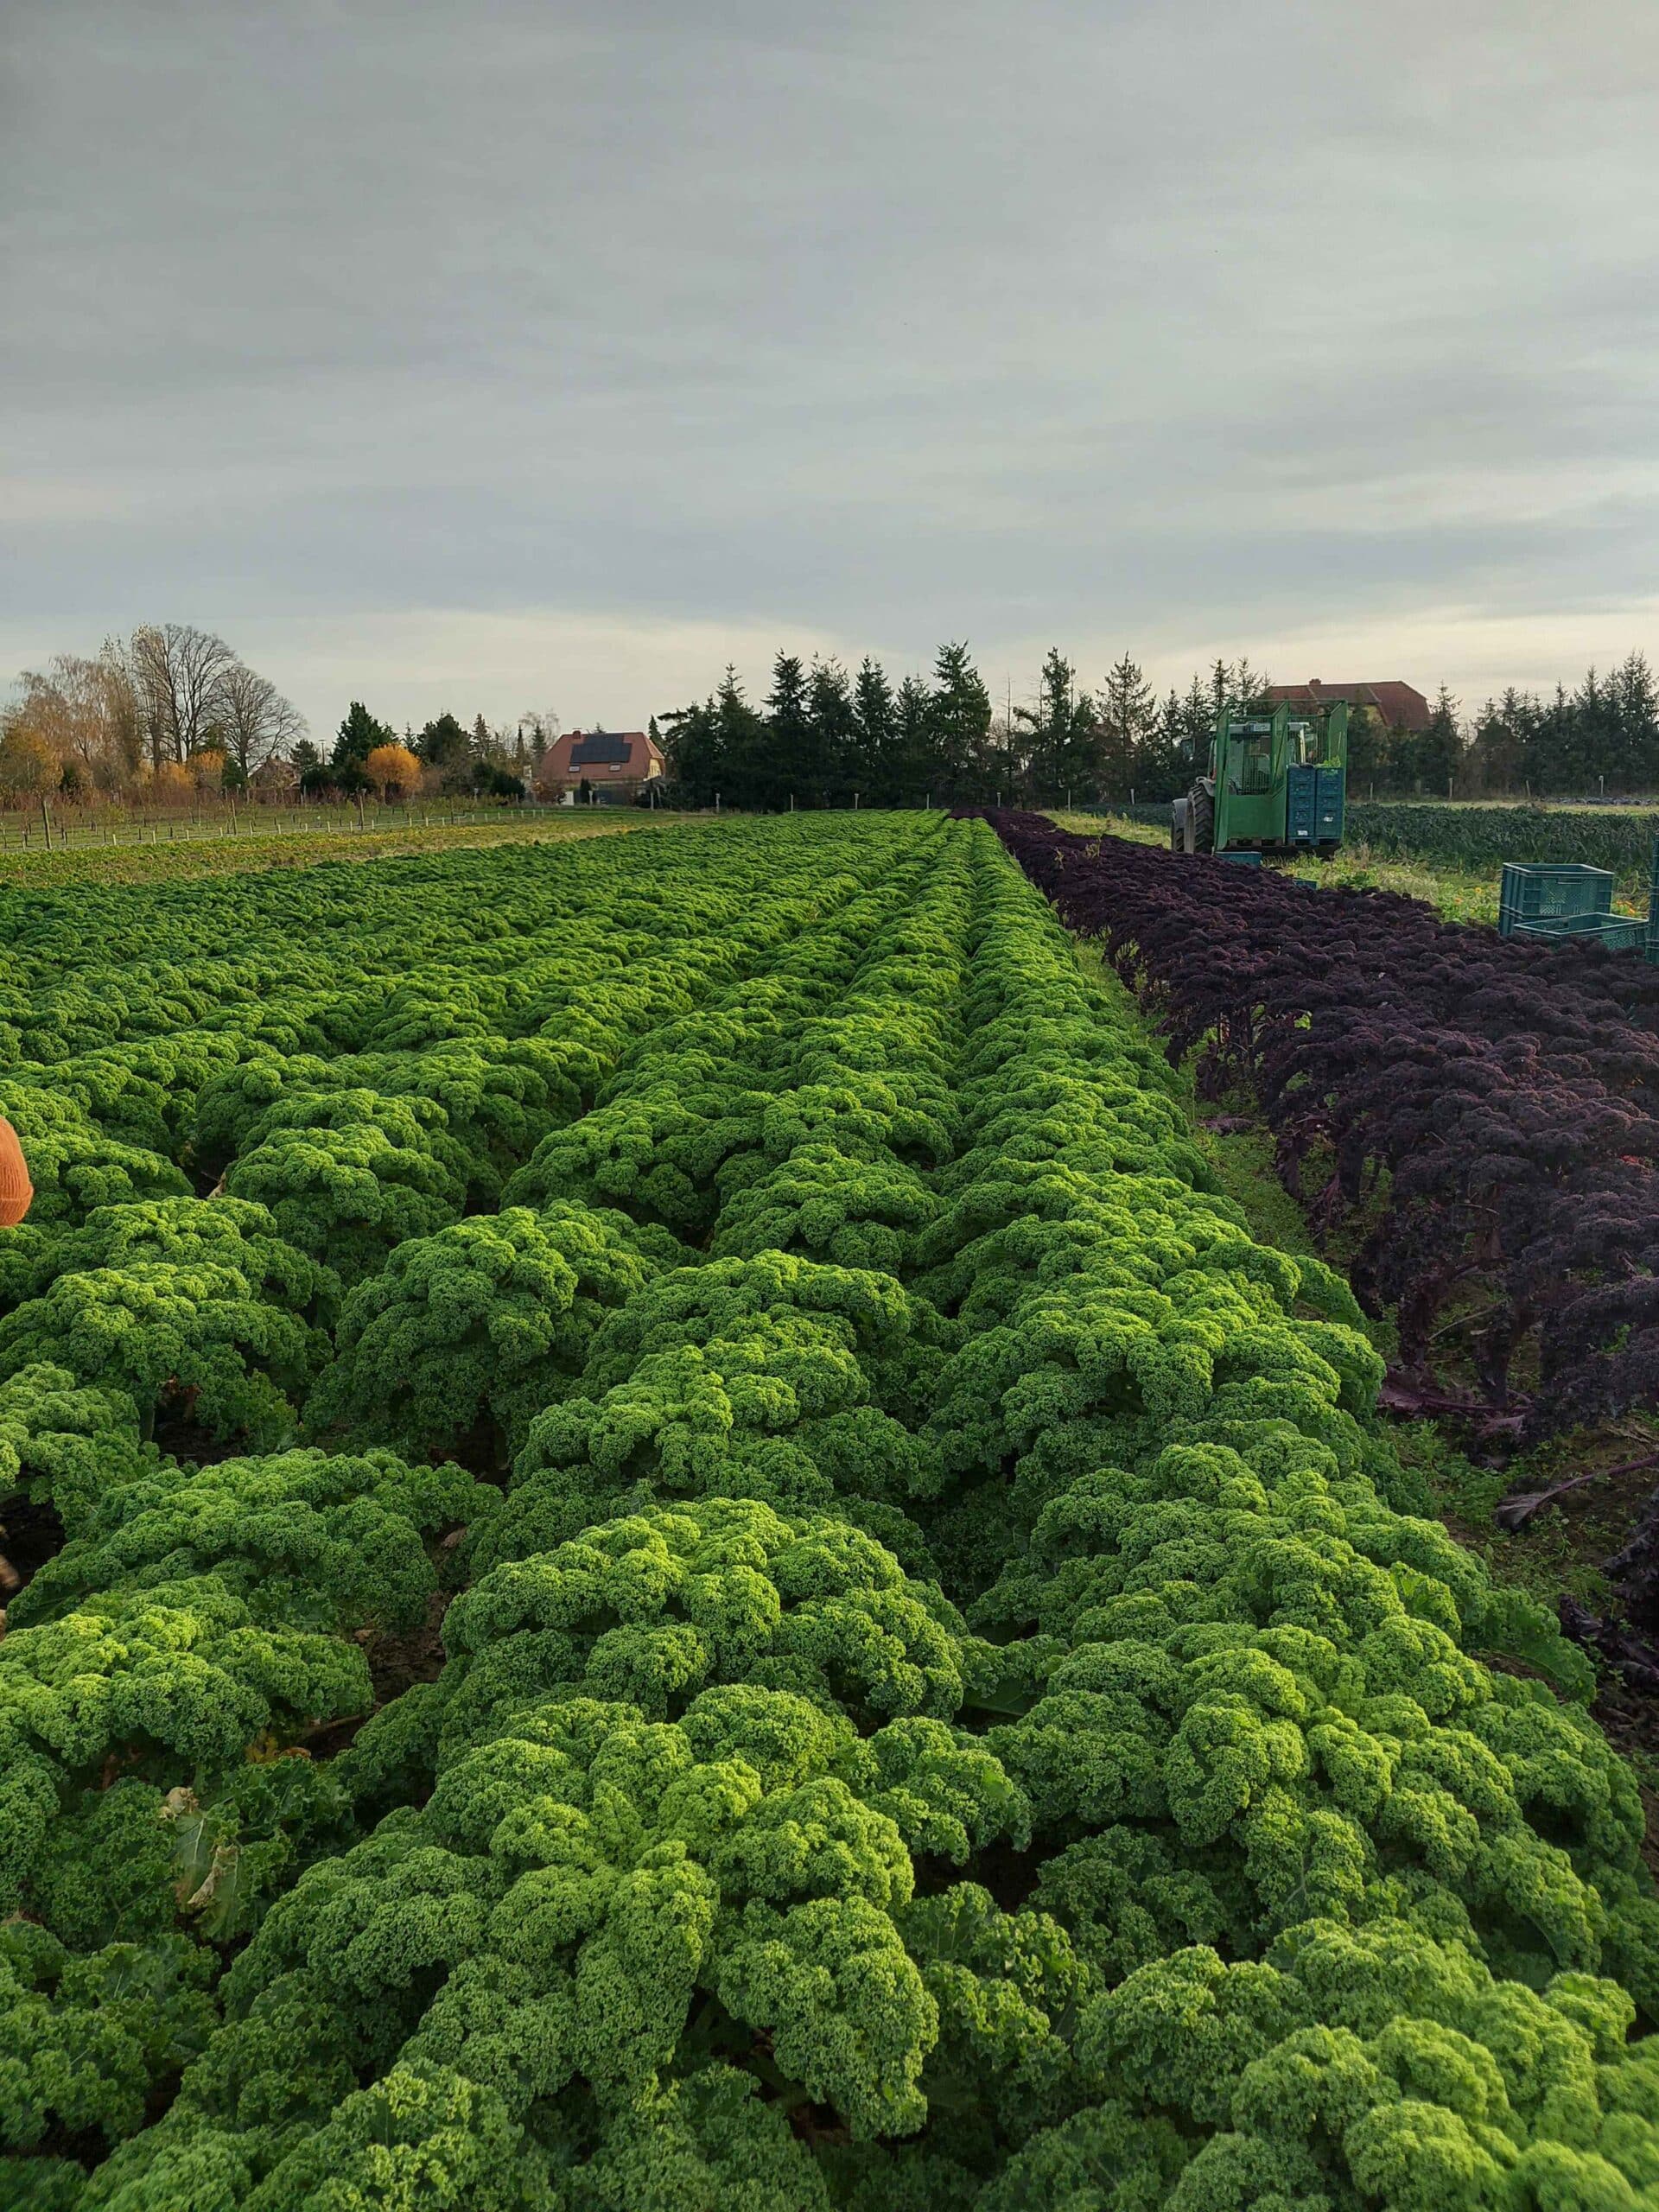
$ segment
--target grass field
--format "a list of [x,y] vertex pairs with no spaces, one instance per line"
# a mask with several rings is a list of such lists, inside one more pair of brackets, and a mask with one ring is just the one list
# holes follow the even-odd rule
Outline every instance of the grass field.
[[562,844],[670,824],[680,817],[627,810],[594,809],[522,819],[508,815],[473,823],[321,832],[306,827],[269,835],[226,835],[149,844],[73,845],[67,849],[12,849],[0,852],[0,885],[50,890],[73,884],[138,885],[176,882],[267,870],[352,863],[397,856],[541,842]]

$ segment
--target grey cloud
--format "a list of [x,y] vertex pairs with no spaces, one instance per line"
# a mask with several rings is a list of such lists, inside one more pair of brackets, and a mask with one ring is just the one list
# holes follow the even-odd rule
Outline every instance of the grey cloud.
[[[0,118],[9,308],[0,341],[9,415],[4,641],[31,659],[156,615],[260,634],[270,671],[324,724],[344,703],[302,676],[317,624],[364,621],[363,692],[397,690],[376,620],[543,610],[568,648],[571,621],[812,635],[924,660],[940,633],[970,633],[992,666],[1040,634],[1087,652],[1326,635],[1398,641],[1388,671],[1466,683],[1489,650],[1452,627],[1582,611],[1585,653],[1624,609],[1637,644],[1654,594],[1657,39],[1648,0],[1355,7],[1344,0],[912,0],[899,6],[575,0],[548,5],[15,0]],[[621,667],[565,703],[570,718],[629,711]]]

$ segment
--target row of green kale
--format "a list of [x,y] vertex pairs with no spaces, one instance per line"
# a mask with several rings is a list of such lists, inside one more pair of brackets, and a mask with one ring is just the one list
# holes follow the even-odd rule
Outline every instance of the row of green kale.
[[[465,1523],[442,1673],[387,1704],[341,1758],[314,1762],[361,1841],[319,1846],[232,1967],[217,2027],[162,2123],[135,2137],[84,2186],[64,2162],[38,2177],[84,2204],[378,2202],[652,2206],[753,2195],[778,2206],[1059,2202],[1084,2188],[1152,2205],[1622,2202],[1652,2171],[1653,2068],[1627,2031],[1659,1989],[1634,1785],[1574,1705],[1473,1655],[1506,1651],[1581,1692],[1586,1670],[1541,1620],[1421,1518],[1370,1420],[1379,1370],[1341,1285],[1316,1265],[1261,1249],[1210,1189],[1157,1057],[1110,1016],[984,829],[963,825],[833,995],[788,976],[777,992],[651,1035],[591,1111],[546,1137],[514,1190],[540,1205],[416,1240],[472,1255],[537,1222],[581,1222],[639,1277],[594,1323],[579,1376],[539,1411],[457,1347],[447,1395],[442,1328],[474,1311],[432,1254],[384,1271],[329,1411],[342,1424],[394,1423],[485,1418],[518,1446],[509,1491],[450,1497],[432,1521]],[[508,1305],[495,1340],[517,1347],[550,1294],[483,1269]]]

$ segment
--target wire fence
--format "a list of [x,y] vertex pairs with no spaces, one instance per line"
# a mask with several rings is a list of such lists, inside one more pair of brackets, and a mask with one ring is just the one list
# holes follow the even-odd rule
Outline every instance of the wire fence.
[[42,800],[31,809],[0,812],[0,853],[112,848],[302,834],[343,837],[423,829],[571,817],[578,810],[555,804],[456,805],[435,804],[291,806],[209,804],[185,810],[160,811],[70,806]]

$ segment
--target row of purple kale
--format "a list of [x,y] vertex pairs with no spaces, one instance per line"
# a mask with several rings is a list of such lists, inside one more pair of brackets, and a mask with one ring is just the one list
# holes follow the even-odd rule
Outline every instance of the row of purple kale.
[[1659,1376],[1659,973],[1592,948],[1544,947],[1442,922],[1421,903],[1374,891],[1320,890],[1268,873],[1173,865],[1162,852],[1122,841],[1073,837],[1038,815],[995,817],[1002,839],[1071,928],[1094,939],[1155,1013],[1173,1058],[1196,1052],[1200,1093],[1214,1098],[1239,1083],[1258,1101],[1276,1138],[1279,1170],[1322,1230],[1356,1216],[1364,1227],[1351,1278],[1370,1312],[1394,1312],[1407,1381],[1433,1392],[1437,1363],[1471,1376],[1487,1433],[1535,1438],[1654,1402]]

